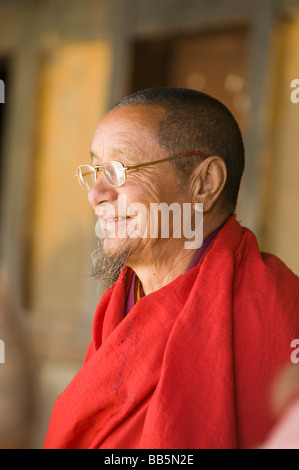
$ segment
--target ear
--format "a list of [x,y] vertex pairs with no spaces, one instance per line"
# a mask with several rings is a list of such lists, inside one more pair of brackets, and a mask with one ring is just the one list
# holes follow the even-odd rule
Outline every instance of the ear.
[[193,190],[193,199],[194,203],[203,203],[203,212],[209,211],[214,205],[220,196],[224,188],[227,178],[227,172],[226,165],[223,159],[218,156],[210,156],[201,163],[195,170],[192,179],[194,183]]

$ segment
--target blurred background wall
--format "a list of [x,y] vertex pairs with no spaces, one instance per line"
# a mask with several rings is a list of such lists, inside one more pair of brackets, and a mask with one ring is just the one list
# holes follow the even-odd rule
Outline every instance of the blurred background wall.
[[96,244],[94,229],[95,217],[74,176],[77,165],[89,161],[89,149],[96,125],[112,103],[130,92],[153,86],[182,86],[204,91],[223,101],[235,115],[243,132],[246,150],[246,166],[236,218],[254,231],[263,250],[275,253],[299,275],[298,237],[299,165],[298,149],[299,105],[291,100],[291,81],[299,78],[299,0],[214,0],[0,0],[0,77],[5,85],[5,103],[0,103],[0,338],[5,346],[5,361],[0,362],[0,448],[41,448],[55,399],[80,368],[91,333],[91,324],[96,304],[106,286],[96,284],[89,279],[90,255]]

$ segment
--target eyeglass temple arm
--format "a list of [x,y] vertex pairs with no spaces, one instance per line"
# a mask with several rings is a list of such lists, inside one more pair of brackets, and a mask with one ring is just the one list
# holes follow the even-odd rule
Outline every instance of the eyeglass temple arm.
[[173,160],[184,157],[195,155],[200,155],[205,158],[207,158],[207,156],[201,152],[197,151],[195,152],[193,152],[179,155],[170,157],[163,159],[151,162],[141,164],[130,166],[126,166],[126,170],[139,168],[153,165],[157,163],[160,163]]

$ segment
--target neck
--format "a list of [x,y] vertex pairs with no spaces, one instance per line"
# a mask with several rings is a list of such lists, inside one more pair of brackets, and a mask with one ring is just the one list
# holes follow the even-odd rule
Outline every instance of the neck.
[[[190,264],[198,249],[186,249],[180,240],[176,240],[172,239],[167,241],[162,247],[158,244],[156,248],[152,249],[149,254],[144,253],[135,260],[130,260],[126,264],[132,268],[140,280],[145,294],[149,294],[163,287],[185,272]],[[207,220],[204,224],[203,237],[203,242],[213,232],[223,224],[225,220],[212,223]]]
[[192,250],[180,249],[175,252],[171,249],[169,245],[158,250],[158,252],[155,256],[152,252],[150,259],[149,257],[143,261],[140,257],[140,261],[133,263],[128,263],[140,280],[145,294],[149,294],[163,287],[174,280],[177,277],[186,271],[196,251],[197,250]]

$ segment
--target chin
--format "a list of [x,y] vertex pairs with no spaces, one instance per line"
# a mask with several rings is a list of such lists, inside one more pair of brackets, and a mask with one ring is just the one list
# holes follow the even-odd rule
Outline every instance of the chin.
[[108,256],[112,258],[116,256],[118,256],[122,253],[129,253],[131,254],[134,249],[134,240],[128,238],[124,239],[112,238],[105,238],[103,241],[103,250],[106,256]]

